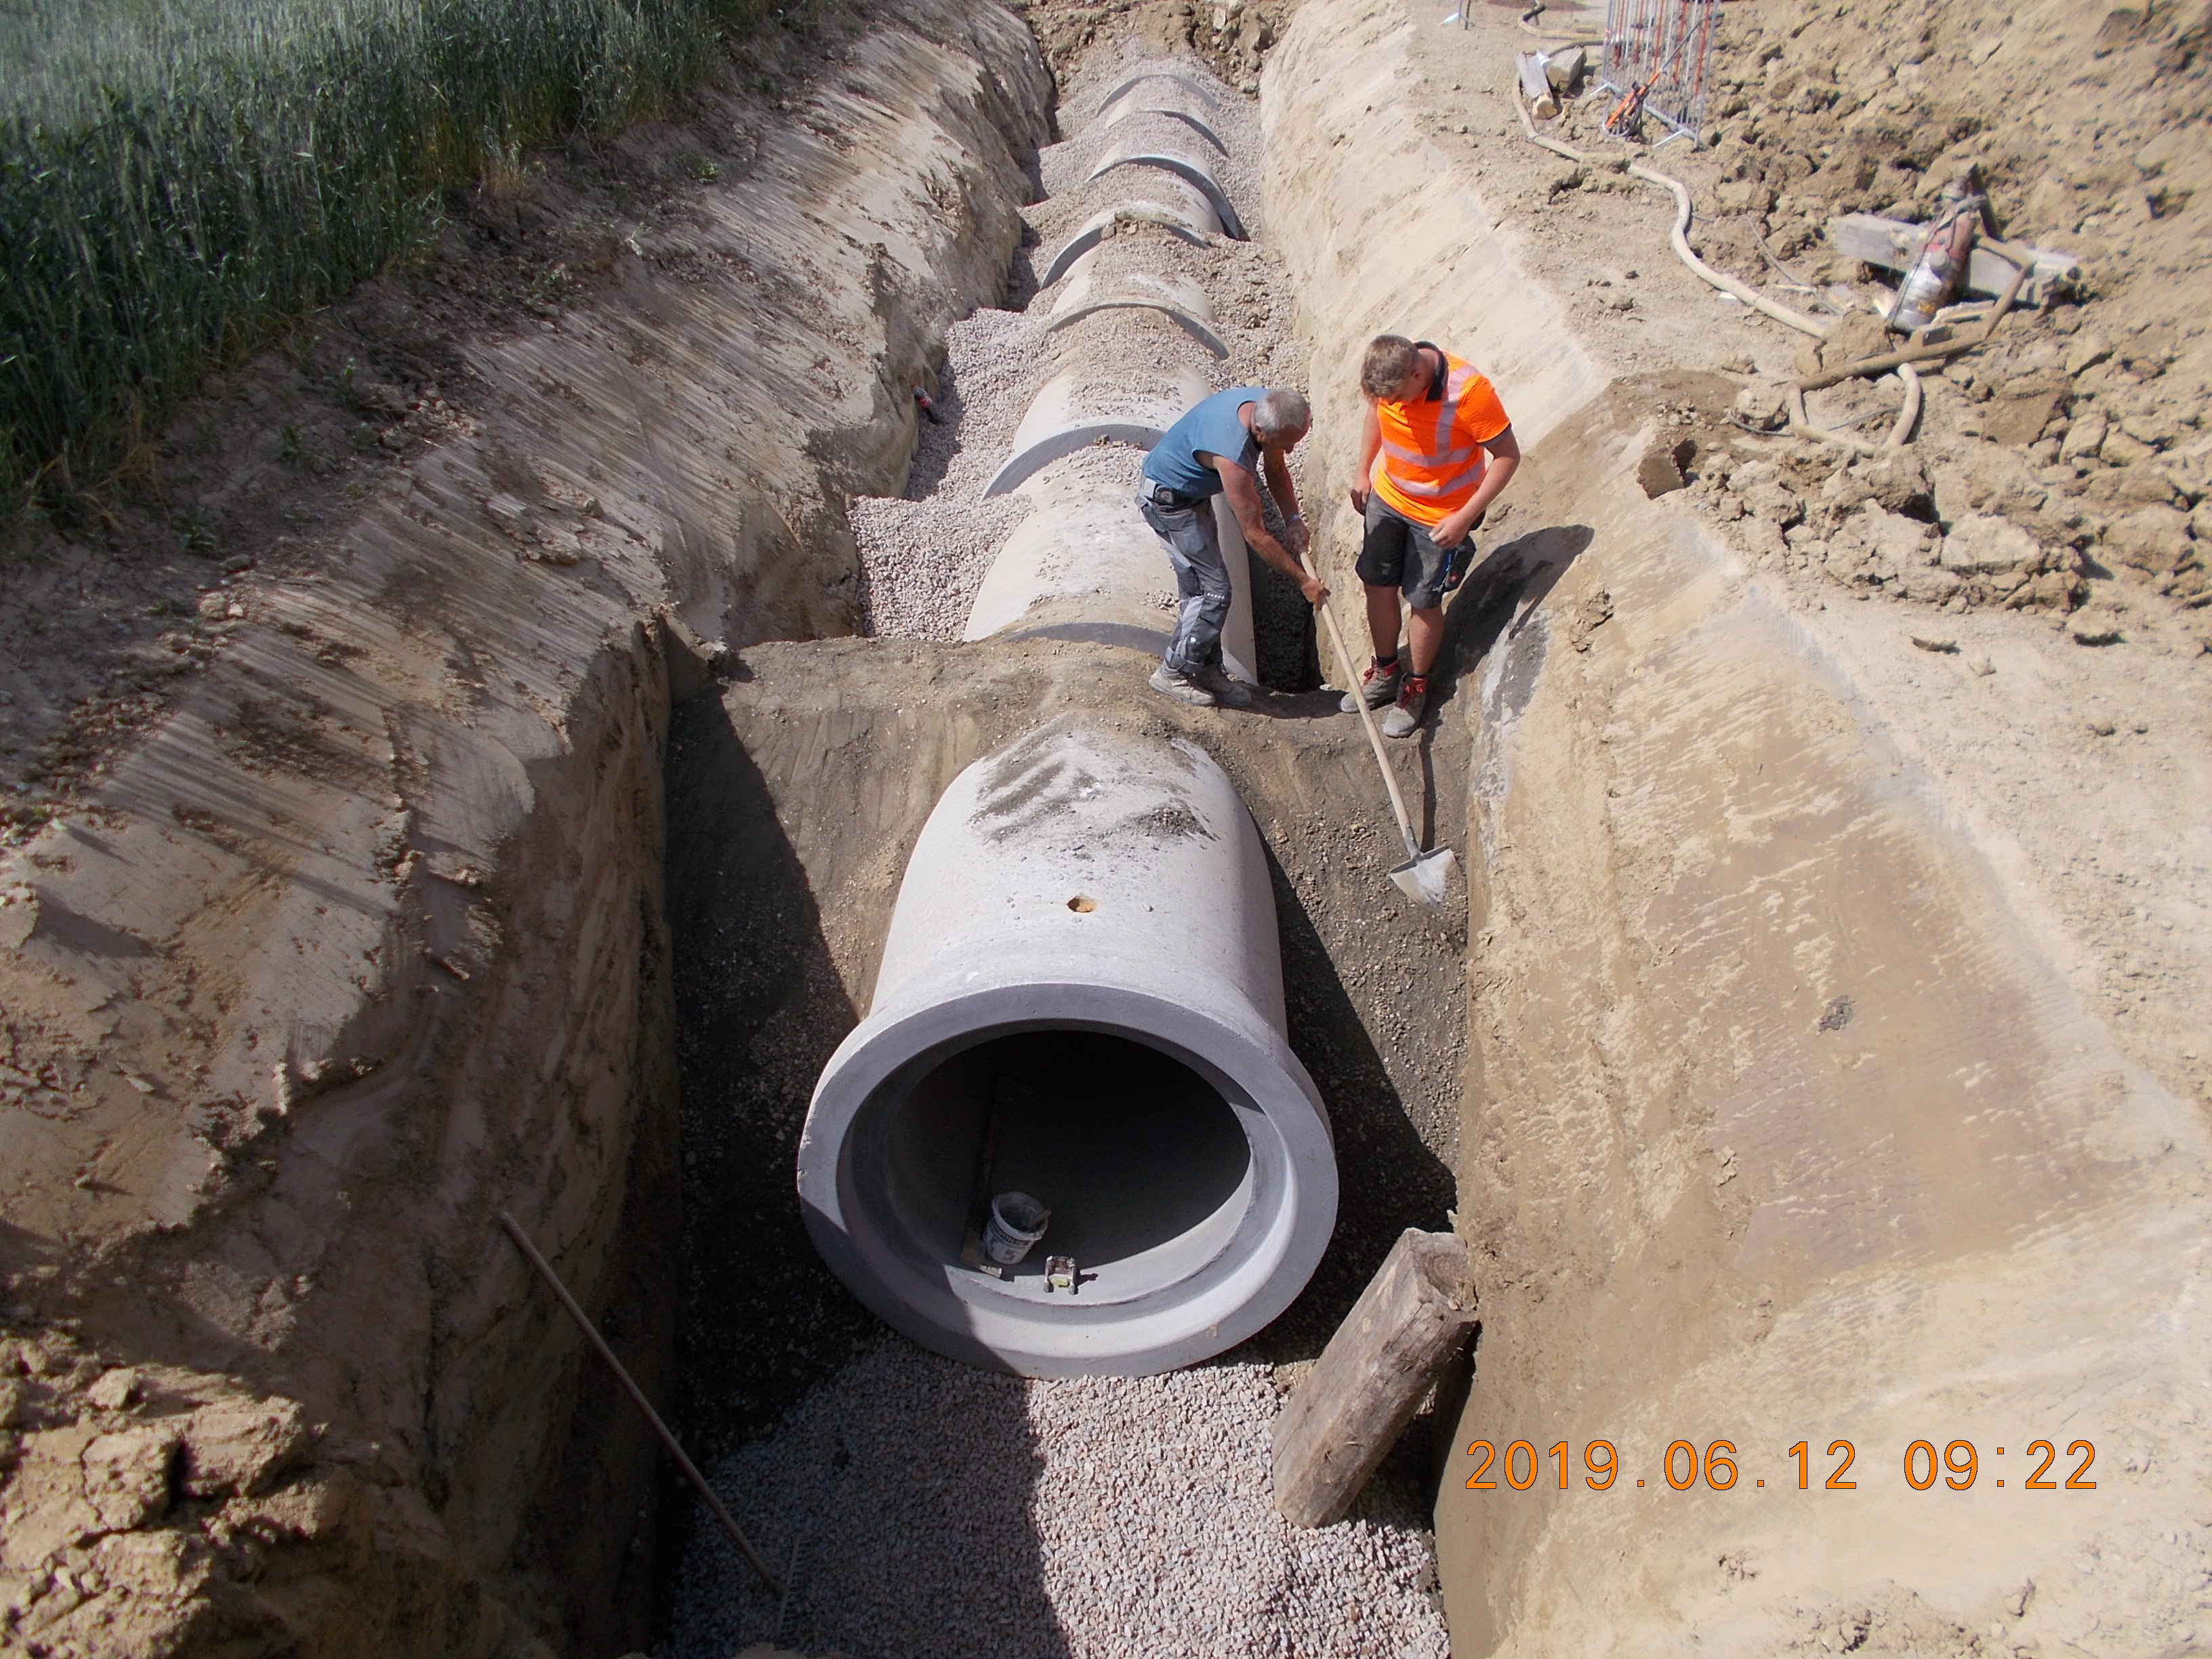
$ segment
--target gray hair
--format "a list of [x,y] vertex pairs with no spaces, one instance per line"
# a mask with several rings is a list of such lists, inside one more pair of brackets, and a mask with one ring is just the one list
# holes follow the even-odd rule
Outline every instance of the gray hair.
[[1279,387],[1267,390],[1255,406],[1251,428],[1255,437],[1264,441],[1307,431],[1311,425],[1311,412],[1308,400],[1301,392],[1291,388]]

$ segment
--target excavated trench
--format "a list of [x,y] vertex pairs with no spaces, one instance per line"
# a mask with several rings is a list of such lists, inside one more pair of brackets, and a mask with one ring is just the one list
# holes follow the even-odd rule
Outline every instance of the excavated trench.
[[[1781,1448],[1816,1433],[1893,1457],[1971,1398],[1995,1445],[2052,1416],[2033,1313],[2051,1272],[2095,1287],[2067,1397],[2147,1449],[2131,1465],[2153,1509],[2176,1516],[2189,1483],[2165,1407],[2187,1369],[2172,1330],[2195,1267],[2170,1247],[2202,1218],[2203,1130],[2060,988],[1973,844],[1855,705],[1849,683],[1701,526],[1636,489],[1636,463],[1669,422],[1718,432],[1735,383],[1691,369],[1616,374],[1589,351],[1435,135],[1453,105],[1397,13],[1310,0],[1271,64],[1257,227],[1299,225],[1278,243],[1321,420],[1303,476],[1341,480],[1358,422],[1350,369],[1370,334],[1401,328],[1452,343],[1501,386],[1529,458],[1483,563],[1453,604],[1439,719],[1405,764],[1472,873],[1468,937],[1425,934],[1383,894],[1373,788],[1353,738],[1293,676],[1252,715],[1192,715],[1146,704],[1133,653],[1164,631],[1133,574],[1150,551],[1055,432],[1126,441],[1212,385],[1235,383],[1206,344],[1219,322],[1174,283],[1179,248],[1229,222],[1193,178],[1215,104],[1177,99],[1178,157],[1133,214],[1085,199],[1040,211],[1039,305],[1085,315],[1102,280],[1164,319],[1103,376],[1048,375],[975,489],[1033,489],[1085,552],[1054,566],[1048,537],[1002,537],[1012,560],[974,582],[976,649],[884,641],[748,650],[743,681],[679,724],[671,800],[723,805],[709,753],[746,755],[749,823],[776,839],[823,933],[795,982],[843,994],[767,1115],[719,1121],[732,1151],[692,1192],[694,1224],[758,1152],[787,1170],[800,1094],[845,1026],[866,1010],[902,857],[945,787],[1052,715],[1196,743],[1221,764],[1261,831],[1284,945],[1289,1040],[1330,1111],[1343,1194],[1332,1244],[1303,1296],[1211,1376],[1255,1359],[1294,1379],[1400,1225],[1452,1223],[1477,1249],[1486,1321],[1473,1389],[1378,1486],[1365,1525],[1419,1526],[1435,1501],[1438,1574],[1455,1652],[1595,1650],[1675,1630],[1729,1650],[1768,1651],[1859,1621],[1972,1644],[1992,1619],[2033,1641],[2091,1627],[2149,1586],[2021,1594],[2018,1562],[2120,1549],[2136,1523],[2077,1507],[1996,1559],[1889,1480],[1863,1480],[1856,1505],[1759,1507],[1713,1481],[1677,1491],[1656,1467],[1671,1440],[1753,1448],[1753,1492],[1785,1487]],[[1078,1455],[1091,1483],[1128,1481],[1097,1409],[1186,1421],[1173,1389],[1094,1397],[1066,1382],[962,1398],[927,1452],[955,1506],[916,1505],[912,1482],[856,1475],[872,1395],[911,1407],[951,1384],[864,1349],[873,1329],[806,1261],[787,1203],[779,1225],[787,1294],[720,1304],[781,1336],[775,1366],[744,1370],[734,1344],[686,1370],[698,1419],[757,1426],[802,1397],[786,1437],[763,1435],[723,1468],[799,1551],[828,1553],[816,1592],[851,1615],[788,1628],[860,1645],[888,1608],[870,1582],[905,1582],[953,1644],[991,1645],[939,1595],[981,1544],[958,1506],[1025,1540],[992,1604],[1053,1610],[1027,1637],[1040,1651],[1176,1650],[1176,1577],[1148,1556],[1105,1604],[1165,1613],[1163,1626],[1118,1624],[1075,1589],[1095,1546],[1155,1500],[1131,1488],[1115,1510],[1066,1491],[1055,1459]],[[1613,1446],[1626,1468],[1615,1499],[1471,1490],[1425,1454],[1510,1440]],[[729,1569],[710,1541],[695,1547],[675,1616],[687,1652],[781,1617],[739,1586],[711,1613],[702,1585]],[[1398,1651],[1285,1594],[1254,1650]],[[837,1527],[848,1502],[942,1528],[947,1553]],[[1076,125],[1044,182],[1084,187],[1145,164],[1085,149]],[[717,931],[691,949],[744,954],[726,882],[678,905]],[[1103,117],[1126,76],[1079,82],[1064,111]],[[754,1066],[781,1064],[766,1004],[743,1036]],[[1334,500],[1323,538],[1341,586],[1353,530]],[[1474,1020],[1464,1059],[1450,1042],[1463,972]],[[899,781],[889,802],[853,785],[871,766]],[[949,1217],[966,1146],[937,1182]],[[1654,1500],[1674,1504],[1655,1535],[1638,1516]],[[1142,252],[1146,269],[1082,264]]]
[[[856,1652],[1435,1654],[1474,1654],[1865,1646],[2097,1650],[2099,1620],[2179,1635],[2205,1451],[2178,1431],[2203,1352],[2203,1126],[2116,1050],[2019,921],[1982,846],[1729,548],[1632,483],[1664,415],[1719,415],[1735,385],[1698,372],[1618,373],[1581,342],[1447,131],[1467,104],[1410,17],[1355,0],[1307,0],[1272,58],[1259,113],[1182,58],[1147,88],[1103,47],[1063,86],[1056,145],[1033,42],[1006,13],[915,1],[854,40],[792,128],[611,258],[599,308],[480,350],[480,422],[370,505],[327,576],[256,592],[235,647],[109,781],[96,817],[48,830],[8,896],[9,995],[104,1055],[71,1107],[6,1146],[14,1354],[8,1617],[51,1646],[222,1640],[240,1653],[622,1652],[722,1654],[753,1639]],[[1142,686],[1167,622],[1164,563],[1127,501],[1139,446],[1212,386],[1306,383],[1320,418],[1299,464],[1339,594],[1346,593],[1358,350],[1384,329],[1446,341],[1496,380],[1530,458],[1450,614],[1434,722],[1396,756],[1431,842],[1462,853],[1463,926],[1407,914],[1370,756],[1318,678],[1297,599],[1255,565],[1228,649],[1268,690],[1249,713],[1184,710]],[[1267,1503],[1267,1425],[1401,1230],[1456,1228],[1475,1251],[1485,1323],[1474,1379],[1442,1389],[1346,1524],[1293,1534]],[[653,1464],[650,1442],[492,1225],[506,1208],[542,1242],[794,1589],[768,1599]],[[1061,1304],[1021,1274],[932,1310],[913,1283],[953,1284],[981,1146],[1054,1202],[1094,1301]],[[2013,1514],[1888,1478],[1911,1440],[2091,1438],[2114,1493]],[[1614,1446],[1617,1486],[1470,1491],[1465,1445]],[[964,782],[1066,809],[1007,844],[932,816]],[[1865,1460],[1852,1498],[1797,1504],[1781,1447],[1839,1439]],[[1662,1482],[1664,1447],[1734,1443],[1749,1487]],[[69,1542],[94,1462],[145,1501]],[[1114,767],[1136,794],[1204,773],[1204,810],[1112,811]],[[1075,1352],[1153,1297],[1158,1340]],[[892,501],[915,444],[915,380],[950,415]],[[1249,1275],[1216,1310],[1209,1263]]]
[[[1277,331],[1223,323],[1254,276],[1279,289],[1259,228],[1255,112],[1191,62],[1109,58],[1072,77],[1012,286],[1024,323],[962,325],[936,386],[952,460],[918,462],[915,502],[869,504],[876,557],[927,559],[928,580],[968,601],[944,612],[939,638],[763,645],[738,653],[730,684],[681,708],[671,741],[669,873],[686,1127],[684,1420],[720,1458],[727,1500],[810,1562],[788,1606],[770,1606],[730,1577],[719,1538],[696,1530],[671,1599],[674,1650],[706,1652],[781,1632],[804,1647],[886,1648],[927,1607],[937,1651],[990,1650],[973,1608],[939,1606],[939,1584],[980,1573],[1043,1651],[1116,1651],[1134,1601],[1091,1605],[1076,1581],[1126,1553],[1132,1586],[1167,1565],[1140,1526],[1092,1522],[1093,1546],[1069,1552],[1055,1423],[1169,1413],[1179,1382],[1145,1376],[1224,1354],[1217,1396],[1184,1402],[1230,1461],[1211,1523],[1227,1554],[1189,1564],[1146,1619],[1213,1598],[1229,1644],[1358,1651],[1341,1606],[1374,1598],[1404,1651],[1441,1650],[1425,1534],[1435,1451],[1427,1413],[1340,1543],[1302,1550],[1268,1505],[1262,1401],[1319,1348],[1401,1231],[1447,1226],[1461,1047],[1457,928],[1417,918],[1380,875],[1392,856],[1364,740],[1314,681],[1311,617],[1286,582],[1269,588],[1223,514],[1238,589],[1224,646],[1232,667],[1271,684],[1250,714],[1182,710],[1143,687],[1171,623],[1164,558],[1132,502],[1143,447],[1215,386],[1282,379]],[[779,1460],[811,1413],[843,1413],[856,1441],[882,1426],[850,1379],[929,1361],[886,1340],[872,1312],[930,1350],[1030,1376],[1130,1378],[1113,1397],[1065,1383],[1014,1383],[937,1431],[975,1436],[973,1456],[934,1468],[927,1492],[873,1472],[874,1494],[836,1496],[861,1477]],[[1054,1210],[1046,1244],[1002,1280],[960,1255],[983,1165],[992,1188],[1036,1192]],[[1102,1455],[1103,1422],[1084,1484],[1164,1520],[1191,1502],[1140,1439]],[[1011,494],[1029,510],[953,566],[930,558],[921,538]],[[1463,785],[1449,758],[1416,750],[1439,836],[1456,838]],[[1027,355],[995,369],[1016,410],[975,404],[968,354],[1009,337]],[[976,1510],[1016,1525],[1038,1548],[984,1549]],[[885,1540],[861,1510],[915,1511],[929,1518]],[[1493,592],[1460,622],[1493,631],[1510,597]],[[1077,1294],[1045,1286],[1047,1255],[1073,1259]],[[1352,1560],[1371,1534],[1391,1562],[1379,1575]],[[910,574],[891,563],[871,580],[879,596]]]

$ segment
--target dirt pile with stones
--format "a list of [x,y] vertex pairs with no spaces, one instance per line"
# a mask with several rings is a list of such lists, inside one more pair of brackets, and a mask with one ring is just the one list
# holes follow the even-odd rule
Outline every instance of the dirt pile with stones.
[[[1832,338],[1801,352],[1800,371],[1886,348],[1877,318],[1896,280],[1836,252],[1824,233],[1832,216],[1861,211],[1924,222],[1947,183],[1977,168],[2005,238],[2079,258],[2083,280],[2045,310],[2008,318],[1989,345],[1926,373],[1927,406],[1912,458],[1863,465],[1832,453],[1794,453],[1735,471],[1714,503],[1753,552],[1795,568],[1958,610],[1984,605],[2070,611],[2104,584],[2196,614],[2212,601],[2212,433],[2205,423],[2212,374],[2212,149],[2203,135],[2212,101],[2212,8],[2015,8],[1919,0],[1892,8],[1727,7],[1717,32],[1707,151],[1666,150],[1663,162],[1693,185],[1705,257],[1836,326]],[[1895,379],[1814,394],[1814,422],[1880,434],[1902,398]],[[1570,140],[1591,139],[1612,100],[1601,95],[1568,108]]]

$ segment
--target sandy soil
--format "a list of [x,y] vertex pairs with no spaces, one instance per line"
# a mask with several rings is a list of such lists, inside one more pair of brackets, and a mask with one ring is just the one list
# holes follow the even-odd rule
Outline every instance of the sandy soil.
[[[2078,300],[2008,320],[1996,345],[1927,380],[1929,408],[1901,485],[1818,444],[1749,437],[1709,413],[1676,421],[1667,435],[1699,444],[1691,495],[1811,634],[1846,663],[1871,714],[1943,784],[1947,809],[1971,829],[2076,994],[2109,1013],[2123,1049],[2179,1093],[2212,1103],[2212,654],[2187,513],[2209,487],[2202,386],[2212,343],[2198,317],[2212,293],[2206,212],[2165,171],[2192,167],[2153,139],[2203,114],[2204,78],[2179,18],[2091,56],[2092,20],[2037,12],[2008,26],[1996,12],[1963,4],[1839,19],[1770,6],[1728,8],[1716,51],[1725,116],[1711,153],[1669,145],[1652,162],[1694,185],[1705,256],[1789,305],[1805,303],[1761,263],[1750,231],[1762,223],[1778,252],[1802,254],[1830,211],[1924,209],[1949,167],[1976,160],[1984,167],[2008,236],[2082,256],[2093,283]],[[1561,191],[1561,161],[1521,141],[1500,64],[1533,44],[1510,16],[1483,7],[1468,29],[1425,29],[1415,37],[1437,102],[1422,118],[1431,143],[1462,156],[1522,236],[1528,268],[1565,295],[1582,338],[1617,372],[1717,367],[1741,385],[1771,384],[1795,374],[1804,340],[1697,283],[1665,249],[1668,204],[1662,191],[1597,169]],[[1864,526],[1868,503],[1922,535],[1927,559],[1960,520],[1996,514],[2075,563],[2080,579],[2039,602],[1869,578],[1858,546],[1822,553]],[[1847,189],[1888,127],[1925,113],[1948,131],[1966,106],[2002,112],[1990,127]],[[2163,448],[2056,464],[2069,422],[2118,423],[2124,406]],[[1732,180],[1796,172],[1826,150],[1823,170],[1761,217],[1720,205]],[[2177,503],[2162,568],[2138,568],[2123,551],[2137,508],[2153,495]],[[1895,77],[1859,104],[1804,93],[1807,83],[1868,79],[1924,32],[1923,80]],[[1887,296],[1855,263],[1817,256],[1790,262],[1863,309]],[[2114,238],[2059,185],[2124,167],[2133,182],[2103,186],[2131,228]],[[2006,443],[1960,428],[1968,413],[2032,398],[2043,416]],[[1569,141],[1591,146],[1607,102],[1570,104]],[[2082,340],[2126,342],[2101,357]],[[2002,41],[1978,70],[1966,60]]]

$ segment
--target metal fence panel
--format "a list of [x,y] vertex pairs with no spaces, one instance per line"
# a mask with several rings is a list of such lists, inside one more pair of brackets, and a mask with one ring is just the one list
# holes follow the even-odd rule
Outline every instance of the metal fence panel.
[[1601,74],[1601,84],[1624,98],[1638,100],[1641,111],[1696,141],[1701,140],[1713,23],[1719,0],[1608,0]]

